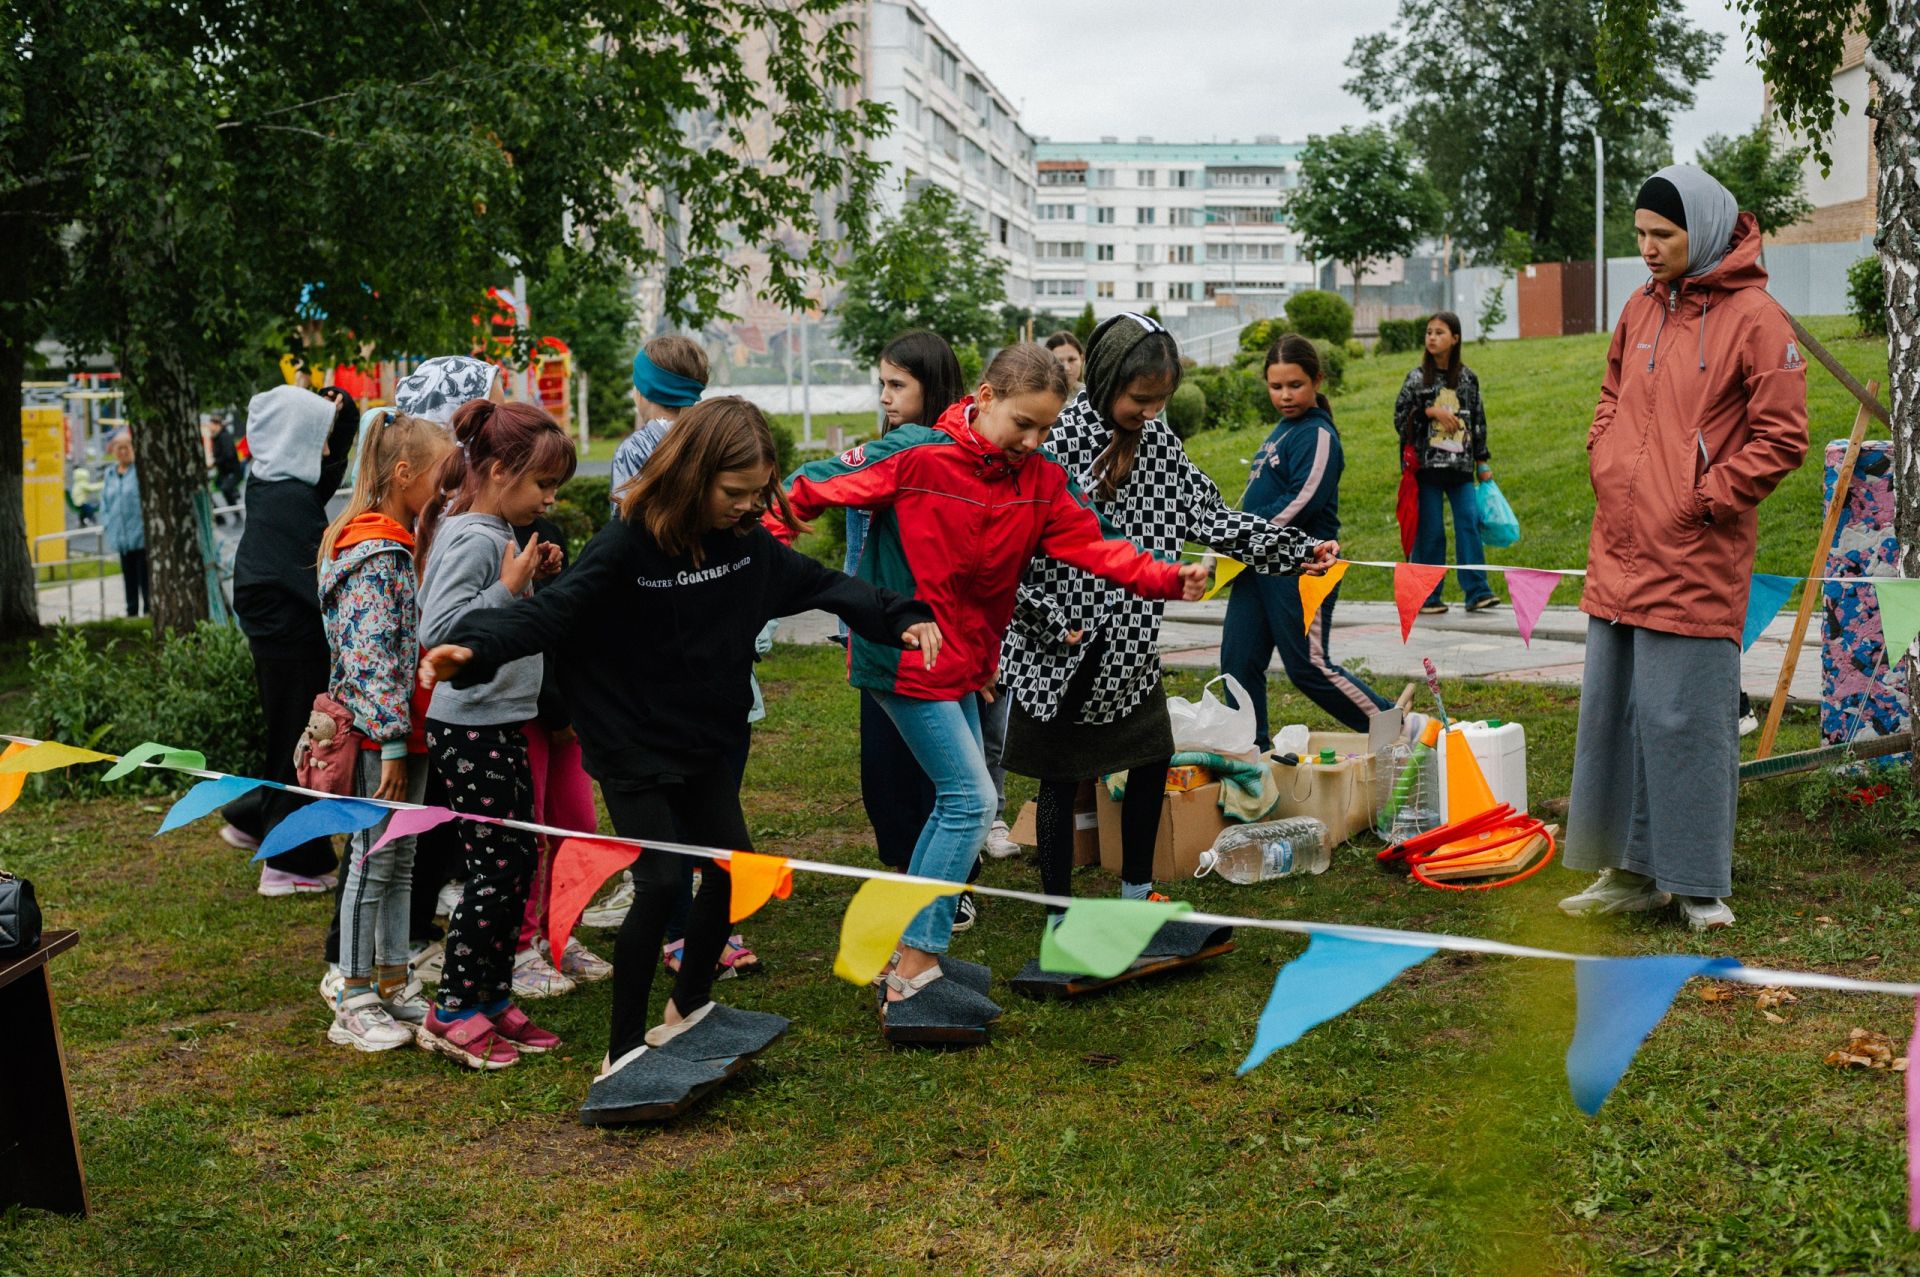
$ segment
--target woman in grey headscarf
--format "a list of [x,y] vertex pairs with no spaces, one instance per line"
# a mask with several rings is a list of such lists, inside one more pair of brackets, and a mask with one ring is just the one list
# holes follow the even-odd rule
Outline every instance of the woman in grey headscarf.
[[1592,885],[1559,903],[1571,915],[1664,908],[1675,896],[1695,931],[1728,926],[1737,785],[1739,665],[1755,546],[1757,504],[1803,460],[1808,441],[1805,366],[1788,317],[1766,293],[1759,226],[1725,188],[1698,167],[1674,164],[1647,180],[1636,203],[1636,235],[1651,278],[1620,315],[1587,445],[1596,503],[1582,609],[1590,614],[1565,863],[1570,868],[1602,871]]

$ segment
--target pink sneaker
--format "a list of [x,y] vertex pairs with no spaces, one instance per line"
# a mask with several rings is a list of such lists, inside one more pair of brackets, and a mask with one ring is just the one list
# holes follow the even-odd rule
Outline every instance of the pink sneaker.
[[218,836],[231,847],[251,852],[259,849],[259,840],[230,824],[225,824],[218,832]]
[[423,1049],[446,1055],[470,1068],[478,1070],[498,1070],[516,1064],[520,1049],[500,1035],[494,1022],[484,1015],[474,1015],[461,1020],[451,1021],[440,1019],[437,1006],[429,1010],[415,1037]]
[[290,873],[262,865],[257,891],[263,897],[281,897],[299,894],[314,894],[334,891],[337,880],[334,875],[310,876]]
[[559,1046],[562,1041],[557,1035],[534,1024],[524,1011],[511,1004],[493,1020],[495,1030],[500,1037],[511,1043],[524,1053],[545,1053]]

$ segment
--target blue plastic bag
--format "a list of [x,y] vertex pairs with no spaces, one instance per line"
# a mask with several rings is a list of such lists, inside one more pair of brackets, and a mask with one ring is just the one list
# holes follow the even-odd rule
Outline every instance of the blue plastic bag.
[[1504,548],[1515,544],[1520,537],[1520,525],[1514,511],[1496,483],[1490,479],[1477,483],[1480,514],[1480,531],[1483,544],[1493,548]]

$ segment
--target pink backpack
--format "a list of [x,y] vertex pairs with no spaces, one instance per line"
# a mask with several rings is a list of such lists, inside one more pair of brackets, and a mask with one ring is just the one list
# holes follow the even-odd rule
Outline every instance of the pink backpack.
[[352,796],[355,767],[365,736],[355,729],[349,712],[331,694],[323,693],[315,697],[307,726],[295,747],[294,756],[297,783],[305,788],[342,796]]

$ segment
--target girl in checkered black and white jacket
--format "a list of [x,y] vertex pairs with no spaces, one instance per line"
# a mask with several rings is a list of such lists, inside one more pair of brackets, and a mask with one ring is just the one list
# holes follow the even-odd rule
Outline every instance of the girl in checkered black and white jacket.
[[[1013,623],[1002,648],[1002,690],[1013,698],[1003,761],[1009,770],[1039,778],[1038,847],[1044,890],[1053,895],[1071,895],[1072,807],[1080,781],[1120,771],[1131,773],[1122,810],[1124,897],[1152,899],[1152,863],[1172,739],[1156,646],[1164,609],[1160,601],[1130,594],[1057,559],[1039,558],[1027,569]],[[1087,491],[1103,523],[1155,557],[1176,561],[1185,542],[1197,541],[1267,574],[1319,570],[1332,563],[1338,545],[1230,508],[1158,414],[1182,377],[1177,344],[1159,323],[1135,313],[1107,320],[1094,333],[1086,354],[1086,388],[1063,412],[1049,437],[1049,451]]]

